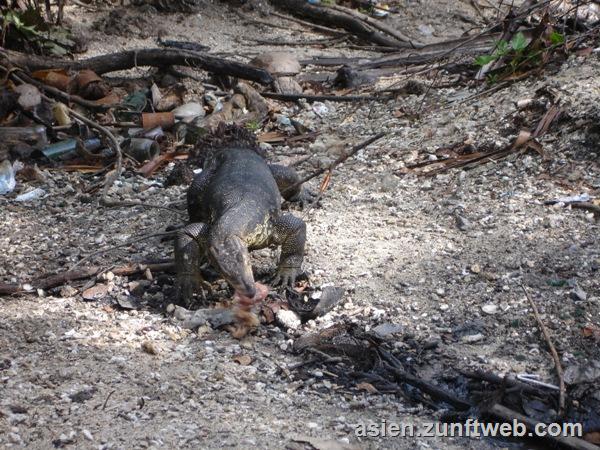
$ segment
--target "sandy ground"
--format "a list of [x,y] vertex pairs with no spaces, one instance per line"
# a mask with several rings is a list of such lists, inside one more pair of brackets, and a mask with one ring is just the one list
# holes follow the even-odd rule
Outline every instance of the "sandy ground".
[[[600,251],[597,221],[584,211],[543,205],[544,200],[583,193],[600,194],[597,124],[600,95],[600,62],[596,53],[586,58],[572,56],[557,74],[548,74],[451,108],[433,110],[416,120],[393,112],[400,109],[417,110],[423,96],[413,95],[362,105],[325,103],[330,111],[321,118],[309,106],[280,105],[283,112],[322,132],[316,143],[297,148],[273,147],[269,158],[279,161],[296,152],[315,154],[298,168],[306,173],[338,156],[339,149],[386,129],[386,137],[337,169],[319,208],[294,213],[305,216],[309,229],[305,267],[314,285],[330,283],[347,289],[342,306],[295,331],[266,326],[240,342],[225,333],[205,329],[193,333],[161,312],[173,293],[171,275],[155,274],[150,282],[107,276],[108,297],[101,301],[84,301],[75,289],[0,299],[0,448],[17,448],[304,448],[294,440],[321,438],[314,448],[479,449],[513,444],[461,438],[356,438],[355,425],[385,420],[418,425],[437,419],[437,413],[393,396],[373,395],[339,386],[316,368],[310,379],[298,379],[281,369],[302,359],[290,352],[295,337],[346,320],[369,327],[390,322],[403,327],[397,346],[407,347],[406,337],[419,344],[420,372],[436,378],[454,368],[483,368],[499,373],[534,373],[555,384],[553,366],[520,285],[525,283],[539,307],[567,368],[600,360],[599,340],[582,335],[583,327],[600,327]],[[48,197],[22,205],[0,198],[0,281],[12,282],[66,269],[90,252],[182,221],[182,217],[168,211],[132,209],[98,210],[82,190],[91,181],[59,170],[46,172]],[[244,24],[228,10],[216,5],[195,16],[152,14],[143,17],[143,31],[107,36],[96,23],[109,13],[69,9],[68,16],[75,29],[89,36],[89,55],[151,45],[161,28],[168,39],[195,40],[243,59],[268,48],[254,45],[250,39],[264,38],[265,28]],[[566,118],[543,140],[544,158],[535,153],[520,154],[467,171],[453,171],[429,178],[404,173],[407,164],[442,156],[436,149],[467,141],[499,147],[512,141],[521,128],[533,128],[541,116],[515,109],[516,99],[535,97],[543,86],[559,91]],[[476,21],[477,15],[461,2],[407,2],[407,34],[423,40],[456,37],[472,25],[450,26],[459,14]],[[162,187],[166,169],[150,180],[127,173],[112,190],[117,196],[164,204],[181,203],[184,187]],[[126,261],[171,257],[171,246],[154,238],[91,260],[108,268]],[[363,54],[340,48],[315,49],[293,48],[298,56]],[[472,94],[445,87],[429,93],[428,102]],[[272,251],[260,251],[255,260],[259,270],[273,271]],[[134,298],[141,307],[127,311],[113,304],[118,299]],[[271,38],[300,36],[278,30]],[[411,6],[425,12],[419,20]],[[19,193],[32,186],[21,184]]]

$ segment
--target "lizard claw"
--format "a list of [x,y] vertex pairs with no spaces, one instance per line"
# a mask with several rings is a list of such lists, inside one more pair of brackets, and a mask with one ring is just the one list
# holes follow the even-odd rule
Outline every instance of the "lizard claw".
[[272,282],[273,285],[286,286],[293,287],[298,276],[300,272],[300,268],[280,268],[277,273]]
[[[313,204],[318,199],[318,195],[313,191],[307,188],[303,187],[298,194],[288,200],[291,202],[297,203],[300,207],[302,209]],[[315,206],[320,206],[320,202],[317,202]]]

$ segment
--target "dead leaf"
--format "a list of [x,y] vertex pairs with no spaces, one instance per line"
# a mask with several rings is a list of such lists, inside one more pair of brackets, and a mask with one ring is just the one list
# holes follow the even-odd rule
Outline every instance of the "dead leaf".
[[532,133],[526,130],[521,130],[518,135],[513,144],[513,148],[517,148],[522,146],[526,144],[532,137]]
[[102,298],[107,295],[108,290],[108,286],[105,284],[96,284],[82,293],[82,297],[86,300],[92,301],[93,300],[97,300]]
[[19,93],[18,104],[24,109],[32,109],[37,106],[41,103],[41,95],[38,89],[34,86],[30,84],[23,84],[14,88],[15,92]]
[[36,71],[32,73],[32,77],[39,80],[45,84],[56,88],[64,92],[68,91],[71,78],[68,74],[66,70],[62,69],[49,69],[43,70]]
[[104,80],[91,70],[86,69],[80,71],[74,80],[75,90],[79,95],[85,99],[94,100],[102,99],[108,95],[110,89]]
[[593,53],[593,48],[591,47],[587,47],[578,50],[574,53],[578,56],[588,56]]
[[171,152],[167,152],[161,154],[157,157],[150,160],[141,167],[139,171],[143,176],[147,178],[151,176],[164,164],[169,161],[173,160],[177,156],[181,153]]
[[287,136],[283,133],[278,131],[268,131],[270,132],[265,132],[260,134],[258,137],[258,141],[262,143],[273,143],[284,142]]
[[595,338],[600,339],[600,328],[596,327],[592,325],[589,325],[582,328],[582,335],[585,337],[591,337]]
[[250,356],[246,355],[237,355],[232,358],[234,362],[236,362],[241,365],[243,366],[247,366],[251,364],[252,363],[252,359]]
[[113,105],[117,104],[121,101],[119,97],[116,93],[112,92],[106,96],[104,97],[94,101],[95,104],[102,105]]
[[18,172],[17,176],[19,180],[26,181],[30,181],[45,182],[47,181],[46,177],[42,171],[38,168],[37,164],[33,166],[26,166]]
[[366,391],[367,392],[371,394],[375,394],[379,392],[378,391],[372,384],[366,382],[362,382],[357,385],[356,386],[357,389]]
[[332,173],[331,170],[328,170],[320,186],[319,190],[319,194],[323,194],[323,193],[327,188],[330,183],[332,177]]

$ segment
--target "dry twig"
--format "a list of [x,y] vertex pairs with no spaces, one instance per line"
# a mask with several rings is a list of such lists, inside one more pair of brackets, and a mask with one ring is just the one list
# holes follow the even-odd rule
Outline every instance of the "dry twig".
[[540,317],[537,307],[535,303],[526,289],[523,283],[521,283],[521,287],[531,306],[536,320],[542,332],[551,354],[554,361],[555,367],[559,381],[559,406],[558,415],[561,416],[565,413],[565,389],[564,374],[560,359],[558,354],[547,329]]

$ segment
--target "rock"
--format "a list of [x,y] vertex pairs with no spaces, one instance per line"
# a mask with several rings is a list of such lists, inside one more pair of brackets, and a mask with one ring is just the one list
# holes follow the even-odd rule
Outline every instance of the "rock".
[[301,71],[301,65],[295,56],[288,52],[268,52],[259,55],[249,62],[250,65],[264,69],[274,76],[275,80],[273,84],[273,88],[276,92],[286,94],[297,94],[302,92],[302,88],[293,77]]
[[377,184],[377,188],[379,192],[391,192],[395,190],[398,186],[399,182],[399,178],[391,172],[385,172],[379,179]]
[[558,228],[561,224],[563,220],[562,216],[555,214],[551,214],[544,218],[543,222],[543,226],[546,228]]
[[374,327],[372,331],[382,337],[386,337],[394,334],[402,332],[404,328],[400,324],[388,323],[383,323]]
[[182,328],[193,329],[209,324],[214,330],[223,326],[232,324],[236,322],[235,312],[231,309],[225,308],[215,308],[199,309],[192,312],[180,307],[176,307],[175,313],[175,317],[180,318],[184,320]]
[[279,325],[286,329],[298,329],[301,325],[301,321],[299,315],[293,311],[281,309],[276,313],[276,320]]
[[460,215],[456,215],[455,217],[455,221],[457,228],[461,231],[466,231],[473,227],[470,221],[464,217]]
[[418,31],[425,36],[431,36],[434,32],[433,26],[432,28],[431,26],[424,24],[422,24],[418,26]]
[[135,281],[132,281],[128,283],[128,289],[131,294],[141,297],[149,286],[152,284],[151,281],[145,280],[139,280]]
[[301,65],[295,56],[289,52],[267,52],[257,56],[249,62],[250,65],[264,69],[273,75],[284,74],[298,74],[301,70]]
[[93,436],[89,430],[85,429],[84,429],[81,431],[85,439],[92,442],[94,440]]
[[158,355],[159,351],[158,347],[154,342],[147,340],[143,342],[142,341],[141,347],[143,351],[151,355]]
[[135,301],[131,298],[125,295],[120,294],[116,296],[116,300],[119,306],[124,309],[129,310],[137,309],[138,306]]
[[336,77],[334,81],[334,85],[343,88],[354,88],[365,85],[372,85],[377,80],[377,76],[374,71],[362,70],[357,70],[348,66],[344,66],[338,69]]
[[58,448],[60,448],[66,446],[66,445],[74,443],[75,441],[76,431],[72,430],[68,433],[70,434],[63,433],[56,439],[52,441],[53,445]]
[[86,290],[82,293],[82,297],[86,300],[91,301],[98,300],[106,296],[108,291],[108,286],[105,284],[98,284]]
[[567,384],[572,385],[583,383],[593,383],[600,379],[600,360],[593,360],[582,364],[577,364],[571,365],[565,369],[564,379]]

